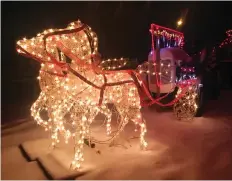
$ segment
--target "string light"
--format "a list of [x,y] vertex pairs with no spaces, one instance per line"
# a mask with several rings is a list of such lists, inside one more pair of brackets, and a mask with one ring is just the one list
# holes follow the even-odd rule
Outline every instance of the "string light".
[[[101,61],[98,51],[98,40],[96,35],[89,26],[83,24],[79,21],[70,23],[65,29],[50,29],[38,34],[35,38],[21,40],[17,42],[17,51],[21,54],[27,57],[32,58],[40,62],[41,66],[38,78],[41,90],[40,95],[31,108],[31,114],[37,123],[45,128],[45,131],[49,131],[51,135],[52,147],[58,144],[63,136],[66,144],[72,137],[75,143],[74,147],[75,149],[74,158],[71,164],[71,168],[75,169],[79,169],[84,159],[84,140],[89,139],[89,145],[93,142],[100,143],[112,143],[117,136],[122,132],[129,121],[133,121],[135,125],[140,127],[140,143],[142,150],[149,146],[145,140],[146,128],[146,124],[141,114],[140,110],[141,106],[148,106],[155,103],[164,106],[170,106],[181,100],[188,87],[195,84],[194,79],[180,81],[177,85],[180,91],[176,99],[165,105],[160,102],[165,96],[155,99],[151,97],[139,73],[142,69],[143,65],[136,70],[128,70],[114,71],[126,65],[127,59],[112,59]],[[91,125],[98,113],[104,114],[106,118],[106,134],[110,137],[108,140],[100,141],[92,137],[91,132]],[[106,106],[110,103],[114,104],[121,119],[117,129],[112,135],[111,120],[113,110]],[[169,75],[171,67],[170,64],[162,64],[161,72],[154,72],[160,75]],[[145,103],[144,96],[149,97],[150,101]],[[146,73],[149,73],[147,68]]]
[[104,60],[100,63],[99,67],[103,68],[105,70],[114,70],[119,69],[125,66],[126,66],[126,65],[129,60],[127,59],[122,58],[118,59],[114,58],[116,59],[110,59]]
[[[196,113],[198,107],[196,103],[197,97],[197,87],[195,86],[190,86],[189,89],[187,89],[184,95],[175,103],[173,107],[174,111],[174,113],[179,120],[187,120],[189,121],[193,119]],[[178,90],[176,97],[178,97],[181,92],[181,91]]]
[[230,30],[226,31],[227,38],[218,46],[221,48],[226,45],[231,45],[232,43],[232,30]]
[[184,37],[182,33],[171,29],[154,24],[152,24],[151,27],[150,31],[155,37],[156,40],[158,38],[159,45],[161,48],[170,47],[178,47],[183,48],[184,42]]
[[[87,26],[78,21],[71,23],[66,29],[50,29],[38,34],[38,36],[31,39],[24,39],[17,42],[17,51],[23,55],[33,58],[41,63],[40,73],[38,79],[40,84],[41,92],[38,98],[32,106],[30,112],[39,125],[43,126],[45,130],[50,132],[53,147],[59,143],[62,135],[65,139],[66,144],[72,137],[75,141],[75,149],[74,158],[70,167],[76,169],[80,168],[82,162],[84,161],[83,152],[84,139],[89,138],[91,142],[97,141],[89,134],[91,133],[90,126],[98,113],[103,113],[106,117],[106,133],[109,137],[111,134],[110,143],[114,140],[124,128],[129,121],[133,121],[135,124],[140,126],[140,143],[142,148],[147,148],[147,142],[145,141],[146,125],[140,111],[140,101],[138,91],[129,73],[120,71],[114,72],[102,72],[94,66],[94,57],[97,53],[98,46],[96,34]],[[122,118],[119,124],[119,127],[112,136],[111,119],[112,112],[106,105],[113,102]],[[126,62],[124,59],[120,59],[119,66],[111,67],[107,66],[107,69],[115,69],[124,66]],[[46,120],[42,114],[46,114]],[[117,58],[114,62],[119,62]],[[104,61],[100,64],[103,65]]]
[[[180,77],[174,82],[171,72],[177,67],[172,65],[161,59],[161,65],[160,63],[161,68],[160,71],[162,72],[157,72],[157,63],[146,62],[138,66],[138,72],[141,74],[147,74],[147,76],[160,75],[161,81],[156,83],[161,86],[167,83],[175,83],[179,89],[179,91],[175,99],[170,102],[166,104],[159,103],[159,101],[168,96],[173,91],[173,89],[165,95],[157,99],[152,98],[151,96],[149,97],[151,101],[149,103],[145,103],[145,105],[150,105],[155,103],[161,106],[170,106],[174,105],[174,112],[178,119],[191,119],[196,113],[196,109],[192,109],[192,111],[182,111],[181,117],[178,112],[181,110],[186,110],[185,99],[189,100],[188,101],[188,105],[191,107],[195,107],[196,99],[187,99],[192,96],[185,96],[190,94],[195,97],[196,91],[197,91],[195,70],[194,67],[181,67]],[[176,46],[178,41],[180,47],[182,47],[184,38],[182,33],[158,25],[152,24],[150,31],[152,35],[152,51],[154,52],[154,43],[155,39],[159,38],[159,43],[163,40],[164,47],[167,47],[164,42],[165,42],[167,37],[170,40],[173,36],[175,43],[172,45]],[[153,57],[153,62],[156,62],[154,55]],[[168,46],[172,46],[169,41]],[[142,82],[142,83],[145,88],[145,83]],[[148,90],[147,88],[147,92],[149,92]]]

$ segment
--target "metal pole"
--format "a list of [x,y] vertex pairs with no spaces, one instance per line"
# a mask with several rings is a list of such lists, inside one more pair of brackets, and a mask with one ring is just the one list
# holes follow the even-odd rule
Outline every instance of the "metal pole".
[[160,36],[158,33],[156,40],[156,71],[158,72],[155,72],[159,75],[156,75],[157,79],[157,86],[156,84],[157,88],[156,98],[157,96],[157,98],[160,97],[160,86],[161,82],[160,71],[161,73],[160,66]]

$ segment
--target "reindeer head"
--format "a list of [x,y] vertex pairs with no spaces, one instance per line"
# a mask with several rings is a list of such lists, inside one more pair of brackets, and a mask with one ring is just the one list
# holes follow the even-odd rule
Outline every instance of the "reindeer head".
[[[66,28],[62,29],[48,29],[41,33],[37,34],[37,36],[30,39],[25,38],[17,42],[17,51],[21,54],[25,56],[36,60],[41,63],[40,77],[42,78],[44,74],[46,74],[47,80],[52,81],[56,77],[65,77],[67,73],[67,65],[71,66],[75,69],[81,68],[81,70],[84,70],[92,68],[92,66],[95,66],[94,61],[97,54],[98,49],[97,38],[96,34],[92,31],[90,27],[81,23],[79,20],[69,24]],[[48,82],[44,84],[47,86]],[[56,76],[50,76],[55,74]],[[48,79],[49,75],[51,79]]]
[[92,31],[90,27],[86,25],[81,23],[79,20],[70,24],[64,29],[52,29],[46,30],[42,33],[40,33],[35,37],[31,39],[24,39],[17,42],[17,51],[21,54],[28,57],[35,59],[41,63],[42,70],[53,73],[59,75],[64,75],[65,71],[65,66],[68,64],[75,66],[81,66],[87,68],[91,66],[94,60],[94,57],[97,53],[98,49],[97,38],[96,34]]

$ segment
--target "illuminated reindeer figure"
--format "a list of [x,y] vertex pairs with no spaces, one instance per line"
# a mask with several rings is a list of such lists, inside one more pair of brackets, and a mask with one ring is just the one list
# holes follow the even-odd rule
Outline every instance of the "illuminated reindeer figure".
[[[83,162],[83,149],[84,139],[90,136],[90,125],[99,112],[107,116],[107,134],[111,134],[111,129],[110,125],[111,119],[111,112],[107,105],[109,103],[113,103],[122,118],[118,130],[114,136],[117,136],[124,128],[129,121],[131,121],[140,126],[140,143],[142,148],[146,148],[147,144],[144,138],[146,131],[146,127],[140,111],[140,107],[139,84],[135,74],[131,71],[106,71],[102,69],[97,51],[97,38],[95,33],[91,31],[91,28],[78,21],[70,24],[66,29],[52,30],[47,30],[36,37],[29,40],[24,39],[17,43],[18,52],[24,55],[34,59],[41,63],[41,68],[39,77],[41,90],[40,96],[31,108],[32,114],[38,124],[44,126],[46,130],[50,130],[52,134],[53,146],[59,142],[59,135],[63,135],[67,142],[70,137],[75,137],[75,157],[72,163],[73,168],[79,168],[81,160]],[[42,119],[41,110],[46,110],[48,114],[48,120]]]

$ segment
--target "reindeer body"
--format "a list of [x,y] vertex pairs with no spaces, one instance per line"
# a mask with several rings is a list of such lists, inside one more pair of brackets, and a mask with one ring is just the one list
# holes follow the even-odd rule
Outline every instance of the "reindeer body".
[[[47,130],[51,131],[52,144],[53,146],[60,141],[59,136],[64,136],[66,142],[72,136],[75,141],[75,155],[72,164],[73,168],[79,168],[81,160],[83,162],[83,149],[84,139],[90,137],[90,126],[94,119],[98,113],[103,113],[106,117],[107,122],[106,126],[107,134],[110,135],[111,129],[110,125],[112,112],[106,105],[110,103],[114,104],[121,118],[120,127],[115,134],[114,137],[120,133],[130,120],[141,127],[140,139],[140,143],[143,148],[148,146],[144,139],[146,128],[140,110],[140,99],[136,85],[130,74],[126,72],[122,72],[118,71],[109,73],[100,68],[96,69],[92,55],[96,55],[97,49],[96,37],[95,33],[91,31],[89,27],[83,25],[79,22],[75,22],[63,30],[48,30],[34,38],[27,40],[18,41],[18,51],[24,55],[33,58],[41,63],[41,67],[39,79],[41,91],[40,96],[33,105],[31,109],[34,119]],[[48,119],[42,119],[41,113],[44,109],[47,113]]]

